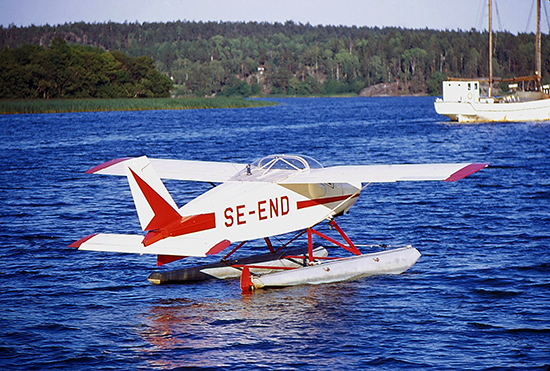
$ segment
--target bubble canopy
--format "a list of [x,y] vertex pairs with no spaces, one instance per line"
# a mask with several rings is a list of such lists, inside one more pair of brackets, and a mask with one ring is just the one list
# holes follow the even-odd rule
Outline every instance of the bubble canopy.
[[282,154],[280,155],[270,155],[255,161],[251,165],[250,167],[265,170],[277,169],[280,170],[302,170],[300,171],[311,169],[324,168],[317,160],[307,156]]
[[253,178],[280,177],[285,177],[289,175],[289,173],[309,171],[311,169],[319,169],[323,167],[318,161],[308,156],[285,154],[278,154],[274,155],[270,155],[257,160],[249,165],[235,177],[240,180],[244,180],[243,177]]

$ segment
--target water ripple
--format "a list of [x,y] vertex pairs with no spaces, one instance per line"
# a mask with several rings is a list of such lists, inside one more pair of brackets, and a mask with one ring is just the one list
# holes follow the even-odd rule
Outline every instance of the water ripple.
[[[0,116],[0,204],[0,238],[1,330],[0,362],[6,370],[53,369],[346,370],[463,370],[545,369],[549,366],[550,280],[550,216],[549,122],[460,125],[443,121],[433,111],[433,98],[356,98],[278,99],[279,106],[245,110],[206,110],[19,115]],[[346,283],[259,291],[242,297],[238,281],[214,281],[198,284],[152,286],[145,279],[156,267],[156,257],[76,251],[67,245],[91,232],[139,233],[140,229],[125,178],[84,175],[91,166],[116,157],[147,155],[151,157],[245,162],[270,153],[305,153],[328,165],[477,161],[490,162],[492,166],[456,183],[414,182],[370,185],[348,215],[338,222],[358,244],[415,245],[423,254],[419,262],[403,275],[373,277]],[[211,186],[171,181],[165,183],[181,206]],[[173,269],[194,264],[191,258],[161,269]]]

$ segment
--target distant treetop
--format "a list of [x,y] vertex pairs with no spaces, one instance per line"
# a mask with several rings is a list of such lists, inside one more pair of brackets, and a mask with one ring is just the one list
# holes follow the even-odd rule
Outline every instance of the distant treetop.
[[[30,76],[45,74],[44,65],[30,69],[21,64],[17,68],[13,67],[15,61],[45,53],[55,59],[49,62],[67,66],[60,69],[61,79],[41,79],[42,85],[32,88],[37,96],[74,94],[144,96],[166,92],[157,85],[168,86],[168,77],[175,85],[174,94],[203,96],[298,95],[356,94],[366,87],[390,83],[395,94],[440,94],[442,81],[448,77],[478,78],[488,76],[487,32],[450,30],[445,31],[337,26],[313,26],[309,24],[241,22],[178,22],[164,23],[76,23],[53,26],[0,27],[0,48],[11,48],[2,52],[2,63],[12,63],[12,73],[23,74],[27,79],[17,83],[28,87]],[[533,34],[498,32],[494,39],[494,73],[502,78],[534,74],[535,38]],[[71,74],[75,80],[88,76],[92,80],[85,93],[72,86],[59,85]],[[550,60],[543,63],[543,83],[550,83]],[[542,56],[550,55],[549,35],[543,35]],[[162,78],[144,70],[154,67],[167,78]],[[93,53],[83,58],[96,67],[90,68],[78,58],[84,53]],[[56,36],[68,42],[65,46],[57,45]],[[81,69],[68,67],[67,61],[74,61]],[[14,49],[25,44],[33,44],[18,52]],[[72,50],[69,57],[64,48]],[[21,89],[12,85],[10,91]]]

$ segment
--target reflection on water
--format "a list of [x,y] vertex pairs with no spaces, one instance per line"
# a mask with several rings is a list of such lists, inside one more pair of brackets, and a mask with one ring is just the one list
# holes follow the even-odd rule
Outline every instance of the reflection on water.
[[[315,356],[316,352],[312,352],[312,345],[327,338],[326,317],[341,313],[341,304],[348,296],[356,294],[353,286],[344,288],[340,285],[324,285],[322,286],[304,286],[273,290],[258,290],[252,295],[228,295],[222,298],[201,300],[185,298],[158,301],[143,317],[143,325],[140,329],[140,335],[150,346],[141,350],[147,353],[148,364],[154,368],[197,367],[211,367],[230,366],[236,362],[251,364],[269,364],[272,358],[270,350],[285,354],[284,364],[303,361]],[[333,334],[339,331],[350,334],[346,329],[331,328],[328,332]]]

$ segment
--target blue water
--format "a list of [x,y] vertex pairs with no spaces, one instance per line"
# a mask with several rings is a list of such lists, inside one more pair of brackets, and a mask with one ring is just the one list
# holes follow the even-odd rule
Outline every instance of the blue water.
[[[432,98],[322,98],[314,99],[281,99],[275,107],[243,109],[16,115],[0,116],[0,227],[0,364],[3,369],[37,370],[58,369],[125,370],[148,369],[343,370],[546,370],[550,362],[550,123],[453,124],[435,114]],[[252,295],[242,295],[237,280],[178,285],[151,286],[146,279],[156,268],[156,257],[80,251],[67,247],[71,242],[94,232],[135,233],[141,232],[125,178],[85,175],[88,168],[116,157],[145,155],[160,158],[246,162],[270,153],[298,153],[310,155],[325,165],[445,162],[490,162],[492,166],[458,182],[411,182],[369,185],[349,215],[339,218],[339,224],[357,244],[413,244],[424,256],[403,275],[366,278],[354,282],[258,291]],[[180,206],[207,189],[211,185],[171,181],[165,183]],[[179,269],[198,261],[190,259],[169,264],[162,269]]]

